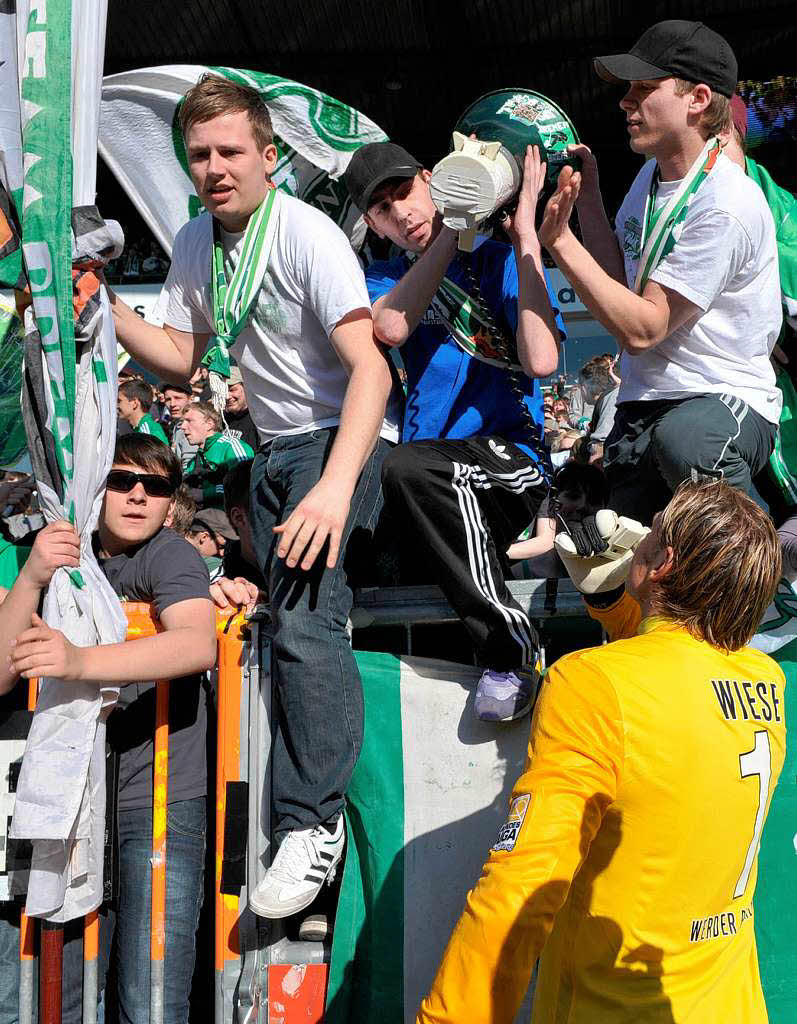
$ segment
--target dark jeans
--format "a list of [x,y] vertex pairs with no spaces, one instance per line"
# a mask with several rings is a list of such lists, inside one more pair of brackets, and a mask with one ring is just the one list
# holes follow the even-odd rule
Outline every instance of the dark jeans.
[[332,570],[325,567],[326,546],[320,553],[310,571],[292,568],[275,555],[276,537],[272,527],[286,520],[308,491],[318,482],[336,435],[335,427],[276,438],[264,446],[254,460],[251,477],[251,524],[255,550],[266,581],[273,626],[273,666],[279,709],[272,761],[273,801],[276,834],[325,822],[341,811],[345,792],[361,747],[364,715],[361,683],[346,627],[353,599],[344,561],[348,550],[372,535],[381,506],[380,465],[390,445],[381,438],[364,466],[352,498],[337,565]]
[[749,494],[752,489],[752,479],[765,465],[773,448],[777,426],[767,421],[740,399],[729,395],[703,395],[685,399],[625,402],[618,405],[614,426],[606,441],[603,464],[610,484],[610,507],[619,513],[650,525],[655,514],[665,507],[679,484],[696,476],[719,477]]
[[[0,1024],[18,1024],[19,1000],[19,978],[20,904],[9,903],[0,905]],[[34,994],[33,1019],[37,1020],[36,1004],[37,1000],[37,985],[34,985]]]
[[[119,859],[120,891],[117,909],[105,909],[100,912],[99,989],[102,998],[112,950],[117,980],[117,999],[120,1024],[150,1024],[150,913],[151,903],[152,809],[119,810]],[[196,935],[203,893],[206,821],[206,800],[202,797],[170,804],[168,808],[166,874],[166,920],[164,1024],[187,1024],[191,983],[194,970]],[[80,1024],[82,1019],[83,931],[82,920],[67,927],[64,947],[63,1024]],[[105,1000],[101,998],[98,1024],[104,1021]]]

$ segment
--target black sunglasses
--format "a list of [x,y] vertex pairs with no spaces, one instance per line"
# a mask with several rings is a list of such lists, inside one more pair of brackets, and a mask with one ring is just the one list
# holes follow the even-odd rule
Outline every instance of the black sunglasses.
[[107,489],[117,492],[128,493],[140,482],[149,497],[171,497],[175,492],[176,488],[168,477],[147,473],[140,473],[124,470],[110,470],[106,482]]

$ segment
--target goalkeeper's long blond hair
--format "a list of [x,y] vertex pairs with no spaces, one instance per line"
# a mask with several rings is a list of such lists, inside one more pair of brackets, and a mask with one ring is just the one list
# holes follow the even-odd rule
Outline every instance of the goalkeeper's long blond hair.
[[704,483],[687,482],[680,485],[657,522],[660,546],[672,548],[673,568],[659,581],[651,610],[683,625],[693,635],[725,651],[735,651],[748,643],[756,632],[781,576],[781,549],[777,533],[769,517],[749,496],[721,481]]

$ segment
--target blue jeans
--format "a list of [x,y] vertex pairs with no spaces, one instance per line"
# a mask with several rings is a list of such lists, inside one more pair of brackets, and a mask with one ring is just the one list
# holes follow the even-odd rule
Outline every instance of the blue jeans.
[[344,562],[358,543],[372,535],[381,507],[380,471],[390,444],[381,439],[364,466],[352,498],[337,564],[332,570],[325,567],[326,545],[309,571],[291,568],[275,555],[276,538],[272,527],[286,520],[308,491],[318,482],[336,435],[336,427],[277,438],[262,447],[252,467],[250,518],[255,549],[267,584],[273,629],[272,663],[279,709],[272,761],[272,794],[276,833],[310,827],[333,818],[342,810],[344,795],[361,747],[364,715],[361,683],[346,627],[353,599]]
[[[9,903],[0,905],[0,1024],[18,1024],[20,971],[19,970],[20,914],[21,908],[20,904]],[[37,1020],[37,980],[34,984],[33,1020]]]
[[[99,972],[100,1008],[98,1022],[103,1023],[105,1002],[102,998],[112,949],[117,980],[118,1017],[120,1024],[150,1024],[150,914],[152,835],[152,809],[119,810],[119,897],[117,909],[105,909],[100,912]],[[164,1024],[187,1024],[190,992],[195,960],[195,941],[203,893],[206,821],[206,799],[202,797],[169,804],[168,810],[166,873],[166,923]],[[82,1024],[82,978],[83,966],[82,920],[68,927],[65,933],[62,1024]]]

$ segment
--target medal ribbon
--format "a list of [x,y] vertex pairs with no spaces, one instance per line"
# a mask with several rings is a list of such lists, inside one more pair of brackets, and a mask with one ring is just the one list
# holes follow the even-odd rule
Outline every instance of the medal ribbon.
[[[491,342],[491,323],[493,318],[484,308],[482,304],[448,277],[444,277],[430,305],[434,311],[440,318],[460,348],[473,357],[494,366],[507,368],[507,361]],[[510,368],[520,369],[516,357],[514,362],[510,361]],[[412,264],[418,256],[407,253],[408,261]]]
[[654,171],[645,207],[643,222],[643,232],[640,244],[641,251],[634,288],[636,293],[641,294],[651,274],[662,260],[672,249],[675,243],[674,230],[685,217],[692,198],[702,183],[714,167],[721,150],[721,143],[717,137],[711,137],[706,143],[677,189],[666,204],[657,211],[654,206],[659,183],[658,168]]
[[216,408],[222,396],[226,399],[226,381],[230,374],[229,350],[247,323],[266,272],[279,218],[279,191],[271,185],[263,201],[250,217],[244,235],[239,258],[229,280],[226,272],[220,224],[213,218],[213,238],[211,264],[211,285],[215,336],[212,347],[203,361],[210,368],[210,383]]

